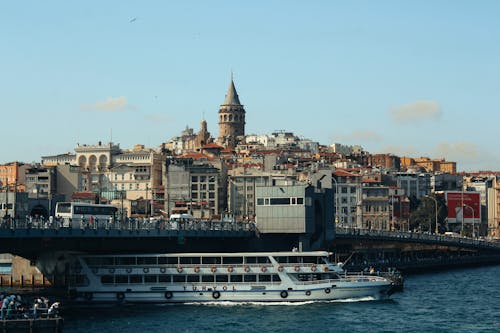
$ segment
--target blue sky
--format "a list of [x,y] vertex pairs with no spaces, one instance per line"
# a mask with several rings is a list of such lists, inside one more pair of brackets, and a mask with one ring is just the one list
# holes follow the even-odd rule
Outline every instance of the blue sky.
[[226,92],[232,69],[237,90],[247,112],[246,134],[264,134],[279,130],[287,130],[327,145],[335,142],[361,145],[369,152],[440,158],[457,162],[459,170],[499,170],[500,152],[495,145],[500,114],[500,36],[500,1],[444,1],[246,1],[20,1],[0,2],[0,102],[2,133],[0,163],[18,160],[26,162],[39,161],[41,156],[72,152],[77,143],[91,144],[112,139],[126,149],[138,142],[154,148],[179,133],[188,125],[197,131],[203,116],[213,136],[218,135],[217,112]]

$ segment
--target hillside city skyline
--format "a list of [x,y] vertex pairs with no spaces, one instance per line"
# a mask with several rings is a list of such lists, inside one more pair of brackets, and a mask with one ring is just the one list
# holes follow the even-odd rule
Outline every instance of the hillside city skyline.
[[153,1],[147,5],[131,2],[120,3],[89,1],[76,5],[63,2],[22,4],[15,2],[3,3],[0,8],[0,28],[4,33],[4,51],[0,55],[2,70],[0,106],[4,113],[3,137],[16,139],[3,141],[0,163],[37,161],[42,156],[71,151],[79,143],[115,141],[128,148],[139,142],[151,148],[179,134],[187,126],[196,129],[201,119],[206,118],[209,132],[217,133],[217,108],[222,102],[231,70],[247,113],[246,134],[267,134],[277,130],[285,130],[326,145],[336,142],[346,145],[360,145],[370,153],[392,153],[399,156],[428,156],[457,162],[458,171],[496,170],[500,164],[500,154],[490,142],[499,119],[500,98],[495,89],[500,83],[500,24],[495,14],[500,11],[500,3],[492,1],[476,3],[446,1],[406,3],[385,0],[375,3],[364,1],[354,3],[319,1],[312,4],[292,0],[285,8],[278,1],[244,4],[221,1],[216,4],[193,2],[168,3]]

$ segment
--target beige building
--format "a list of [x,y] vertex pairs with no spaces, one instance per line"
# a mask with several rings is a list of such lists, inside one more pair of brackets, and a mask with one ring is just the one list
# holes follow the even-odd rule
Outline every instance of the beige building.
[[494,177],[492,183],[492,187],[488,189],[487,200],[488,200],[487,205],[488,212],[487,213],[488,219],[487,223],[488,225],[488,229],[487,236],[496,239],[500,239],[500,182],[498,177]]

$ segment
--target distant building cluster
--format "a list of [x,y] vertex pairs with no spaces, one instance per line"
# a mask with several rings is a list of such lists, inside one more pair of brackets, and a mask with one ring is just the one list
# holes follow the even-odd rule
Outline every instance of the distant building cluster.
[[[462,193],[461,205],[453,214],[449,213],[441,227],[451,231],[459,230],[486,237],[500,238],[500,193],[499,174],[492,172],[473,174],[457,174],[455,162],[423,157],[398,156],[391,154],[371,154],[359,146],[348,146],[337,143],[327,146],[282,130],[269,134],[245,134],[246,110],[240,101],[232,77],[226,96],[218,111],[218,134],[216,138],[207,131],[207,121],[203,119],[197,132],[188,127],[177,136],[152,148],[138,144],[129,149],[123,149],[117,143],[77,144],[73,152],[41,157],[41,163],[35,164],[16,162],[0,165],[0,217],[49,216],[54,215],[55,203],[63,201],[80,201],[112,204],[118,207],[122,218],[180,214],[190,214],[196,218],[209,219],[223,219],[229,216],[239,221],[248,220],[256,221],[270,233],[278,222],[282,227],[299,233],[294,218],[305,218],[306,210],[299,208],[312,206],[312,189],[332,189],[333,221],[337,226],[385,230],[410,230],[428,225],[431,231],[433,221],[420,221],[418,225],[412,225],[412,215],[420,201],[430,196],[444,198],[449,208],[452,198],[448,193]],[[465,194],[478,193],[478,210],[467,213]],[[273,220],[278,214],[281,219],[273,224]]]

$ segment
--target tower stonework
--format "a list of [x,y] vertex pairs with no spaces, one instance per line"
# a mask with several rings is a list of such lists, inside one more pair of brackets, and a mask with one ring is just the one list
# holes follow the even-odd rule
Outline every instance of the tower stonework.
[[244,106],[240,103],[238,95],[236,91],[232,75],[231,80],[224,102],[219,109],[219,130],[218,143],[223,146],[228,147],[235,147],[241,137],[245,136],[245,111]]

